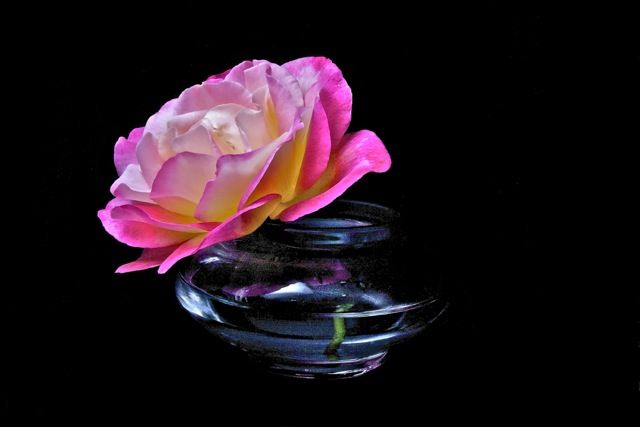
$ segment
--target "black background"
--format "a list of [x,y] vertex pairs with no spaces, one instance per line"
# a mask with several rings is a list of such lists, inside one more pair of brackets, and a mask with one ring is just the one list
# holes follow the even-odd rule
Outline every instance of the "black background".
[[[566,39],[560,39],[554,21],[538,14],[512,14],[491,6],[469,15],[407,11],[402,16],[377,9],[374,17],[318,12],[289,20],[259,13],[239,19],[221,10],[208,20],[205,11],[167,12],[161,19],[147,20],[122,14],[104,24],[86,20],[59,21],[41,42],[40,82],[48,100],[43,120],[50,136],[37,145],[44,175],[32,209],[44,214],[38,251],[44,258],[31,265],[40,279],[31,285],[37,296],[10,307],[11,317],[25,329],[18,328],[22,367],[27,369],[10,388],[4,406],[16,412],[72,415],[85,410],[116,415],[132,409],[145,413],[170,411],[201,412],[215,420],[219,413],[275,425],[302,425],[305,416],[337,426],[349,416],[376,418],[378,411],[426,414],[446,401],[467,408],[486,400],[495,405],[565,403],[566,396],[589,387],[610,391],[638,389],[631,373],[586,368],[584,361],[596,346],[588,341],[598,332],[584,330],[585,319],[571,310],[577,285],[561,268],[567,237],[560,222],[563,207],[574,194],[558,181],[572,143],[568,124],[576,101],[570,89],[576,57]],[[316,383],[283,379],[265,374],[210,336],[179,307],[173,293],[173,274],[157,275],[154,270],[115,276],[114,268],[137,257],[138,251],[114,241],[103,229],[95,213],[110,200],[109,187],[116,175],[112,162],[113,143],[185,88],[248,58],[265,59],[279,63],[310,54],[330,57],[342,70],[355,95],[351,130],[372,129],[384,140],[394,162],[390,173],[366,176],[347,193],[348,197],[386,204],[400,211],[409,230],[408,258],[443,271],[452,303],[447,322],[412,342],[393,349],[384,367],[360,378],[341,382]],[[610,341],[611,352],[625,345]]]

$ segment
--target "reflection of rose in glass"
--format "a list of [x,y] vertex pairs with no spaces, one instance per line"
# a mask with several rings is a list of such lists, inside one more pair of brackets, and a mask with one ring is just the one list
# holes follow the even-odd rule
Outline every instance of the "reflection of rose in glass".
[[367,172],[385,172],[390,166],[389,154],[378,137],[368,130],[345,134],[350,121],[352,101],[351,92],[339,69],[329,59],[316,57],[299,59],[280,66],[264,61],[246,61],[226,72],[185,90],[179,97],[168,102],[140,128],[133,130],[127,138],[120,138],[115,147],[115,162],[119,177],[110,188],[115,198],[98,214],[106,230],[122,243],[145,249],[140,259],[122,266],[116,271],[126,272],[159,266],[159,273],[165,272],[179,260],[216,243],[240,237],[252,232],[268,218],[292,221],[329,204]]
[[[274,299],[305,298],[311,296],[317,288],[340,283],[346,283],[351,278],[351,274],[340,260],[334,259],[316,260],[305,265],[305,270],[314,272],[313,276],[288,283],[277,281],[266,283],[258,283],[247,286],[237,287],[229,286],[222,288],[222,292],[238,301],[254,297],[262,297],[268,299]],[[262,331],[268,331],[281,334],[284,322],[289,333],[296,331],[303,334],[307,334],[313,331],[321,335],[327,332],[326,324],[317,321],[314,327],[305,320],[281,320],[258,316],[252,319],[252,323]],[[346,334],[345,320],[340,317],[325,320],[333,325],[333,336],[327,345],[325,353],[330,359],[334,357]],[[343,303],[334,308],[335,313],[347,312],[354,304],[352,303]]]
[[279,283],[275,282],[267,283],[258,283],[247,286],[237,287],[228,286],[221,289],[225,294],[233,297],[238,300],[258,296],[262,296],[272,294],[299,294],[312,293],[314,288],[325,285],[333,284],[351,279],[351,275],[342,262],[336,259],[320,260],[306,265],[306,269],[314,271],[313,277],[302,278],[296,281],[288,283]]

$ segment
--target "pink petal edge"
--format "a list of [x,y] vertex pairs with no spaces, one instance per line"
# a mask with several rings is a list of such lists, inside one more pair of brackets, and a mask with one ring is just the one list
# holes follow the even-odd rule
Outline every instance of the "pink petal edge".
[[219,158],[217,164],[217,174],[215,179],[208,181],[195,211],[195,217],[204,221],[223,221],[243,206],[259,182],[275,155],[286,142],[290,141],[295,133],[303,124],[296,118],[295,123],[288,132],[284,133],[274,141],[258,149],[237,155],[224,155]]
[[[305,215],[316,211],[332,202],[369,171],[380,173],[385,172],[391,167],[391,159],[381,140],[373,132],[366,130],[346,135],[339,148],[333,162],[334,175],[324,189],[310,187],[309,192],[320,192],[316,196],[303,200],[288,207],[277,215],[279,219],[286,222],[293,221]],[[322,185],[322,179],[316,185]]]
[[[282,135],[275,141],[276,147],[267,159],[258,173],[251,181],[244,192],[238,204],[238,209],[242,209],[262,179],[269,168],[273,159],[283,145],[289,143],[293,143],[293,138],[296,132],[300,130],[304,125],[296,116],[295,123],[290,130]],[[260,197],[260,195],[254,197]]]
[[344,78],[340,69],[330,60],[324,57],[305,57],[287,63],[282,66],[299,80],[304,92],[310,91],[316,84],[320,91],[319,95],[328,119],[333,144],[338,145],[345,133],[351,120],[352,102],[352,94],[349,86]]
[[192,216],[209,180],[214,179],[216,172],[216,156],[187,152],[182,152],[172,157],[163,164],[153,183],[150,198],[168,210],[184,215]]
[[308,131],[306,147],[300,172],[298,185],[304,190],[310,187],[317,181],[327,168],[331,152],[331,137],[329,125],[326,114],[321,102],[318,99],[312,113]]
[[127,138],[121,137],[118,140],[115,145],[114,152],[114,162],[118,175],[121,175],[129,164],[137,164],[136,151],[137,145],[142,136],[144,128],[140,127],[132,130]]
[[112,214],[115,208],[116,210],[123,204],[123,200],[115,199],[108,203],[106,208],[98,212],[98,216],[102,224],[106,231],[119,241],[133,247],[148,248],[156,248],[168,246],[180,243],[190,238],[194,234],[181,231],[177,231],[160,228],[154,225],[137,221],[114,218]]
[[163,274],[168,271],[170,267],[180,260],[193,254],[199,250],[201,244],[206,236],[205,234],[201,234],[183,243],[174,250],[160,265],[158,269],[158,274]]
[[169,270],[177,261],[193,254],[199,250],[221,242],[241,237],[251,233],[261,225],[275,207],[280,199],[279,195],[272,194],[264,197],[234,214],[218,226],[206,234],[190,240],[177,248],[159,267],[158,273],[162,274]]
[[145,248],[143,251],[141,256],[136,260],[122,265],[116,269],[115,273],[125,273],[147,269],[159,266],[179,245],[170,246],[161,248]]
[[140,222],[163,229],[188,233],[196,233],[207,232],[219,224],[216,223],[208,223],[194,222],[194,219],[167,210],[157,205],[134,202],[132,203],[114,207],[111,211],[111,218],[115,220]]
[[113,183],[110,189],[111,193],[118,198],[138,201],[143,202],[153,203],[149,194],[151,190],[142,174],[139,164],[129,164],[118,179]]

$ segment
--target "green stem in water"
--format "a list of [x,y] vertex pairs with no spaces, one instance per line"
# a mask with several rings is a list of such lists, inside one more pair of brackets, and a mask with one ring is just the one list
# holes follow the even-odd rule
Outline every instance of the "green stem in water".
[[[333,317],[334,334],[332,339],[326,348],[324,352],[330,360],[337,360],[337,351],[339,347],[343,341],[346,335],[346,331],[345,322],[343,317]],[[351,308],[354,304],[343,304],[338,306],[335,312],[337,313],[341,313],[345,312]]]

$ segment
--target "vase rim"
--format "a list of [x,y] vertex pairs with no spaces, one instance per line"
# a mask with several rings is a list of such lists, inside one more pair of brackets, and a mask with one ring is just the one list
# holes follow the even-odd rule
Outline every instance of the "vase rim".
[[373,246],[389,240],[395,233],[395,224],[399,219],[399,214],[394,210],[378,204],[346,199],[340,199],[327,206],[311,214],[290,222],[268,221],[258,230],[258,234],[291,248],[313,250],[327,250],[332,251]]
[[399,236],[399,224],[400,214],[393,209],[374,203],[345,199],[338,199],[331,204],[315,212],[291,222],[268,220],[253,233],[237,239],[222,243],[202,252],[204,254],[210,252],[221,252],[232,257],[239,251],[270,253],[276,250],[294,250],[339,252],[346,250],[374,247],[378,248]]
[[264,225],[268,227],[276,227],[309,231],[329,231],[333,230],[338,231],[361,230],[372,228],[391,226],[399,220],[400,214],[395,210],[379,204],[368,202],[349,199],[339,199],[317,211],[293,221],[287,222],[275,220],[267,220]]

